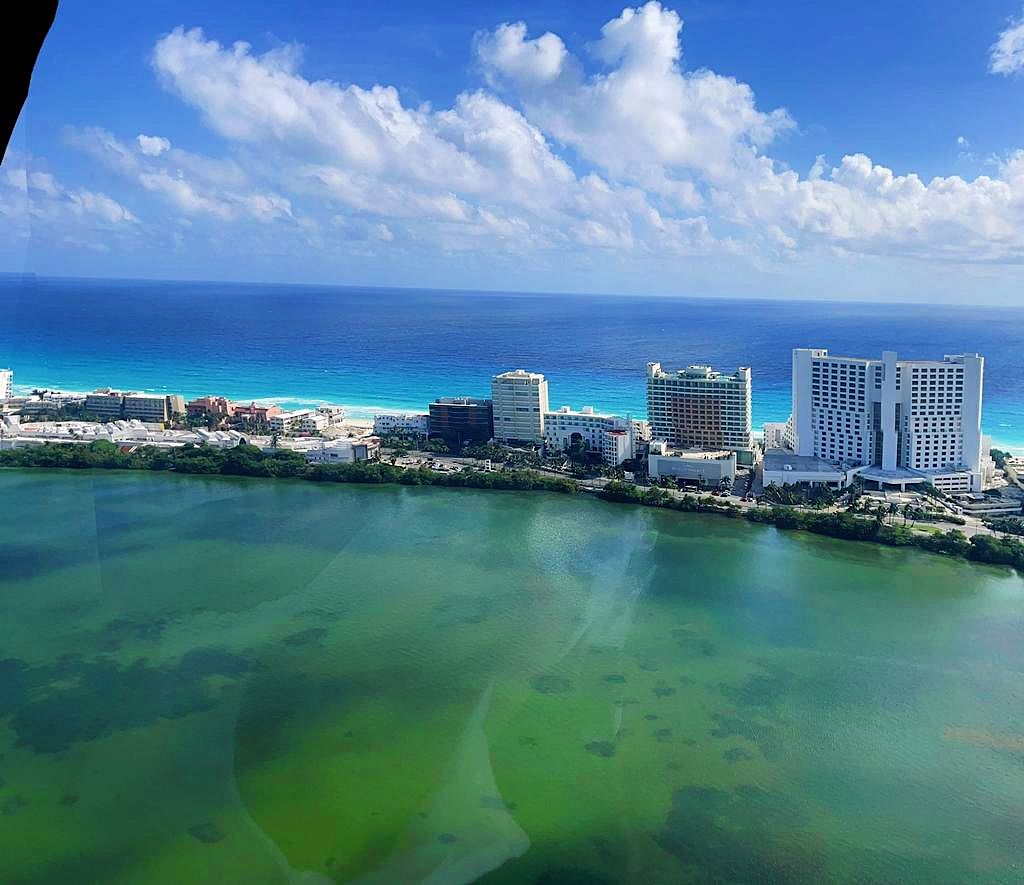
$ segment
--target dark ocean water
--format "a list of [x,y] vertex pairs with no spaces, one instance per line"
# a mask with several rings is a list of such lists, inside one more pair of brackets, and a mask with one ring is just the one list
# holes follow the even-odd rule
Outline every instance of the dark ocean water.
[[198,395],[217,392],[238,399],[270,399],[285,403],[340,402],[372,413],[373,407],[422,409],[436,395],[486,395],[491,373],[521,367],[547,374],[552,407],[591,405],[617,413],[645,414],[644,366],[653,359],[671,368],[704,361],[726,370],[744,364],[753,368],[755,425],[787,417],[790,398],[790,349],[813,346],[853,356],[875,356],[890,348],[905,357],[935,358],[947,353],[980,352],[987,358],[984,428],[997,442],[1024,450],[1024,309],[826,302],[543,295],[212,283],[14,278],[0,279],[0,364],[14,367],[16,387],[47,386],[81,390],[106,385]]

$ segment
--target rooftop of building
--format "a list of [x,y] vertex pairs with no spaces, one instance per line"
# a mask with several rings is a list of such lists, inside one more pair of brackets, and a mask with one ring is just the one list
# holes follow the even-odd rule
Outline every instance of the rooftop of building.
[[926,481],[926,477],[923,472],[906,468],[898,468],[888,469],[872,465],[859,470],[857,475],[866,480],[884,483],[922,483]]
[[770,472],[783,471],[791,471],[803,473],[833,473],[842,472],[842,468],[815,456],[805,455],[800,455],[784,449],[769,449],[764,453],[763,469]]
[[378,445],[381,437],[371,434],[367,434],[356,437],[342,437],[329,440],[321,438],[289,439],[279,443],[280,447],[299,452],[306,452],[320,450],[330,451],[350,448],[354,446],[369,445]]
[[583,416],[597,418],[614,418],[615,416],[609,413],[597,412],[593,406],[584,406],[577,410],[571,409],[573,408],[565,404],[557,409],[548,411],[545,415],[567,415],[577,417]]
[[672,371],[665,370],[659,362],[649,362],[647,366],[647,373],[649,378],[683,378],[687,379],[715,381],[747,380],[750,376],[750,367],[739,367],[733,372],[724,372],[706,364],[691,364],[685,368]]
[[123,390],[108,388],[98,388],[86,394],[86,396],[93,397],[98,396],[132,398],[135,399],[163,399],[167,396],[173,396],[177,394],[161,394],[141,391]]
[[676,458],[696,460],[728,460],[736,457],[736,452],[732,450],[712,450],[695,447],[685,448],[676,448],[663,441],[654,441],[651,445],[650,456]]
[[916,470],[916,472],[929,478],[935,477],[946,476],[953,474],[969,472],[969,468],[965,465],[950,465],[946,467],[922,469]]
[[439,397],[434,400],[432,404],[447,405],[480,406],[492,405],[493,401],[488,398],[482,398],[463,396],[455,397]]
[[[810,353],[813,359],[826,359],[832,362],[837,362],[868,365],[873,364],[881,364],[890,352],[885,350],[880,357],[853,357],[844,355],[830,354],[827,349],[811,348],[795,348],[793,353]],[[960,364],[967,359],[981,359],[980,354],[974,353],[952,354],[946,354],[940,359],[899,359],[893,350],[892,355],[896,362],[901,365],[906,365],[932,367],[941,367],[953,364]]]
[[494,380],[530,380],[543,381],[545,376],[541,373],[529,372],[521,368],[494,375]]

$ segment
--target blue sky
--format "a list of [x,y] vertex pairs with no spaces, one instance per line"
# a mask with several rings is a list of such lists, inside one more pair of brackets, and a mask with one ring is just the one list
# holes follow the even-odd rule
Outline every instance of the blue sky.
[[626,7],[613,3],[370,4],[109,2],[63,3],[37,66],[30,96],[0,175],[0,262],[0,270],[75,275],[227,279],[529,290],[1024,303],[1024,26],[1019,2],[854,4],[714,2]]

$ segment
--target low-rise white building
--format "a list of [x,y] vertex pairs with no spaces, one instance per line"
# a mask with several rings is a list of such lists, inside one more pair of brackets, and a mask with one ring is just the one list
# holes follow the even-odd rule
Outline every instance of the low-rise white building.
[[544,442],[547,449],[555,451],[568,451],[575,445],[581,446],[589,453],[600,454],[605,463],[616,465],[634,457],[638,441],[636,436],[644,429],[636,426],[647,422],[636,422],[617,416],[596,412],[592,406],[586,406],[577,411],[566,405],[555,411],[549,411],[544,414]]
[[309,449],[303,452],[308,463],[315,464],[341,464],[374,459],[379,456],[380,440],[376,435],[356,438],[325,441],[318,446]]
[[315,410],[317,414],[327,418],[327,426],[340,426],[344,423],[346,414],[344,407],[335,405],[320,405]]
[[246,435],[234,430],[216,430],[212,431],[204,429],[196,429],[195,432],[201,443],[216,448],[233,448],[237,446],[248,442]]
[[421,413],[381,413],[374,416],[373,432],[378,435],[387,436],[427,436],[429,428],[429,415]]
[[732,482],[736,474],[737,454],[735,450],[725,450],[711,451],[700,449],[677,449],[665,442],[660,440],[651,442],[648,457],[648,475],[655,479],[666,477],[694,482],[703,487],[717,487],[724,481]]
[[788,450],[780,449],[767,449],[763,461],[763,486],[773,485],[780,487],[787,485],[824,486],[832,488],[840,488],[847,485],[855,471],[847,470],[811,455],[800,455]]
[[292,411],[279,413],[268,417],[268,424],[271,431],[277,433],[292,432],[298,430],[298,425],[306,419],[311,419],[315,412],[309,409],[301,409]]
[[26,445],[41,445],[47,443],[70,444],[85,444],[102,440],[118,445],[149,445],[164,448],[182,447],[188,444],[213,446],[219,448],[231,448],[247,441],[245,435],[234,431],[182,430],[163,429],[160,424],[131,420],[120,420],[104,423],[79,421],[57,422],[20,422],[16,416],[4,418],[0,430],[0,448],[16,448]]
[[996,516],[1017,515],[1021,513],[1021,503],[1016,499],[992,498],[980,493],[959,493],[954,496],[955,503],[967,514],[980,517],[989,516]]
[[322,414],[317,410],[301,417],[293,423],[293,428],[296,432],[305,433],[317,433],[321,432],[331,425],[330,418],[326,415]]

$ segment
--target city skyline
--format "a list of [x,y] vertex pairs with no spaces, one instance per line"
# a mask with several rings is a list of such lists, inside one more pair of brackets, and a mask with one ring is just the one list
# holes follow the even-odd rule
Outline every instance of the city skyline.
[[1024,247],[1024,126],[1012,112],[1024,88],[1024,11],[1016,3],[936,4],[923,11],[907,4],[847,15],[799,8],[765,11],[738,4],[623,4],[454,6],[439,14],[402,7],[360,16],[332,6],[309,4],[303,21],[260,2],[239,10],[159,3],[127,21],[113,1],[89,11],[63,7],[40,57],[28,102],[0,173],[0,224],[10,235],[0,247],[0,270],[75,276],[204,279],[518,291],[811,298],[1020,304]]
[[683,882],[1008,882],[1021,867],[1024,510],[1024,0],[820,4],[801,0],[451,0],[447,3],[247,0],[43,0],[10,17],[11,94],[0,116],[0,617],[5,625],[0,671],[0,883],[380,883],[640,885]]

